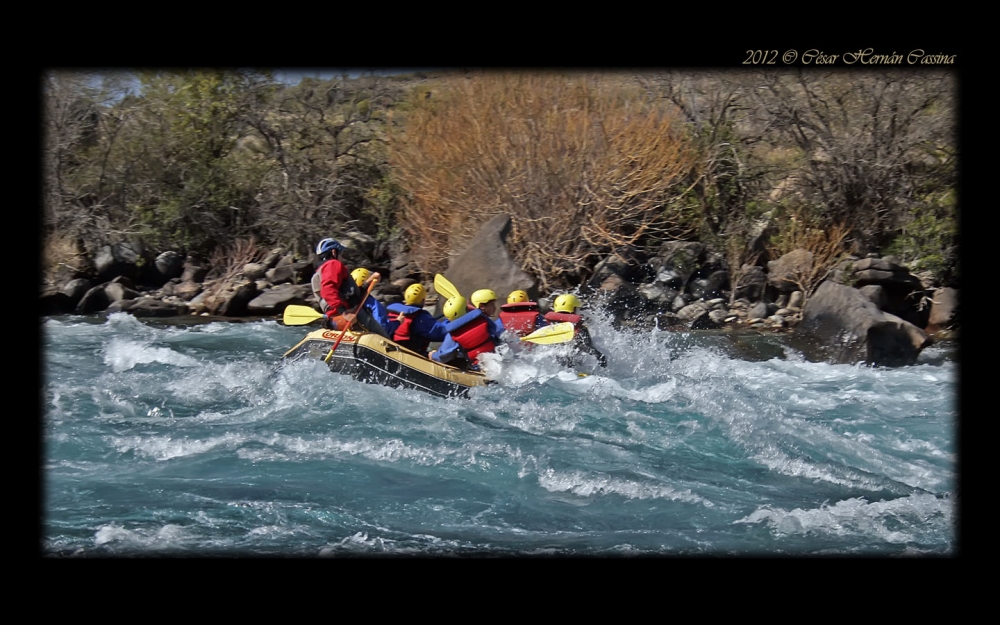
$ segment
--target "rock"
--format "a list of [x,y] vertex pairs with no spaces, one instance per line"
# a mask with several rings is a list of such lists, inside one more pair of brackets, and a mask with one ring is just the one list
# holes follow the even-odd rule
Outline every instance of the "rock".
[[802,291],[795,290],[790,294],[788,304],[787,302],[787,307],[791,309],[801,309],[804,299],[804,295]]
[[214,301],[208,304],[209,313],[220,316],[235,317],[246,315],[249,302],[257,295],[256,283],[252,281],[246,281],[225,288],[221,294],[215,296]]
[[952,329],[958,324],[958,293],[957,289],[946,287],[935,290],[932,294],[932,301],[926,331],[931,334]]
[[139,297],[139,293],[120,282],[113,282],[104,286],[104,291],[110,303],[122,300],[135,299]]
[[182,283],[187,282],[192,282],[199,283],[203,282],[209,270],[200,259],[190,256],[185,261],[183,271],[180,277]]
[[246,308],[249,315],[269,315],[282,314],[288,305],[299,305],[306,306],[310,305],[312,290],[310,285],[306,284],[300,285],[282,284],[264,291],[249,301]]
[[289,254],[280,259],[273,267],[265,272],[265,277],[272,285],[276,285],[285,283],[302,284],[306,284],[310,283],[312,275],[315,270],[314,264],[309,261],[296,261],[293,256]]
[[75,308],[76,314],[89,314],[105,310],[111,303],[102,284],[94,287],[87,291]]
[[761,301],[754,305],[747,313],[747,319],[762,319],[768,317],[768,307],[767,303]]
[[804,285],[800,283],[809,276],[813,267],[813,254],[807,250],[795,249],[778,258],[767,263],[768,275],[768,284],[780,292],[787,293],[801,289]]
[[735,298],[744,298],[751,302],[756,302],[762,299],[764,295],[768,280],[767,275],[762,267],[748,265],[744,265],[741,269],[736,280],[733,290],[733,294]]
[[71,304],[71,309],[77,305],[87,291],[93,287],[92,281],[82,278],[70,280],[60,291],[67,295]]
[[107,282],[118,276],[126,276],[132,279],[137,279],[140,274],[139,261],[141,257],[139,252],[131,243],[124,242],[102,247],[95,256],[94,263],[98,282]]
[[475,290],[487,288],[496,292],[499,301],[498,305],[506,302],[507,295],[514,290],[525,290],[531,300],[537,300],[538,294],[535,280],[518,266],[508,252],[505,242],[511,228],[512,223],[510,215],[502,214],[493,218],[481,227],[479,232],[470,242],[465,250],[452,261],[444,275],[452,283],[459,293],[468,299]]
[[902,319],[882,311],[867,297],[857,289],[825,280],[807,303],[792,337],[808,360],[827,361],[836,364],[852,364],[860,362],[878,366],[895,366],[913,364],[919,354],[931,341],[923,331]]
[[64,292],[56,289],[52,286],[42,291],[40,303],[40,315],[43,316],[68,314],[73,311],[75,305],[72,301],[71,297]]
[[870,284],[857,289],[863,294],[881,310],[885,308],[886,300],[885,289],[880,285],[874,284]]
[[179,316],[188,314],[188,310],[186,306],[172,304],[152,298],[146,297],[137,299],[119,300],[108,307],[107,312],[126,312],[137,317],[168,317]]
[[244,278],[255,281],[264,278],[268,269],[265,264],[252,262],[244,265],[242,272]]
[[174,286],[171,294],[183,300],[190,301],[203,291],[203,284],[191,281],[184,281]]
[[184,260],[180,253],[173,251],[165,251],[156,257],[152,265],[153,271],[152,285],[161,286],[172,279],[178,278],[182,275],[184,268]]

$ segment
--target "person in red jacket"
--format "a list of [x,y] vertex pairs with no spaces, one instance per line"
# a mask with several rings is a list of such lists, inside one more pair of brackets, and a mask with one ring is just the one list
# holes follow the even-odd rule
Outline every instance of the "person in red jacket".
[[552,323],[569,322],[574,324],[574,339],[576,346],[580,351],[594,355],[602,367],[607,367],[607,358],[593,346],[589,331],[583,323],[582,318],[577,312],[582,303],[574,294],[564,294],[557,297],[553,304],[553,311],[545,314],[543,318]]
[[354,309],[361,303],[361,299],[364,295],[350,275],[348,269],[339,259],[339,254],[347,248],[332,238],[326,238],[317,243],[318,268],[312,277],[312,287],[319,300],[320,306],[325,316],[323,326],[333,330],[344,330],[350,327],[355,320]]
[[529,301],[527,293],[523,290],[515,290],[508,295],[507,303],[500,306],[499,318],[507,331],[518,336],[525,336],[542,327],[549,325],[540,311],[538,303]]

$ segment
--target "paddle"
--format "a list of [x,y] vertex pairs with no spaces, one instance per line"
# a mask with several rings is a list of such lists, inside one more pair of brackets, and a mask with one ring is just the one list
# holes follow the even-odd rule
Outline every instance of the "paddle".
[[[340,335],[328,354],[323,360],[326,363],[328,363],[333,354],[352,324],[350,324],[342,330]],[[377,277],[373,277],[370,283],[365,295],[354,312],[355,318],[367,299],[376,283],[378,282],[379,278]]]
[[436,274],[434,280],[434,285],[435,291],[447,299],[460,295],[458,291],[451,282],[447,280],[442,274]]
[[310,307],[297,305],[288,305],[284,311],[283,323],[286,325],[306,325],[322,318],[323,314]]
[[575,334],[575,329],[573,324],[569,322],[562,322],[541,328],[530,334],[519,339],[522,341],[527,341],[536,344],[553,344],[566,342],[573,339]]

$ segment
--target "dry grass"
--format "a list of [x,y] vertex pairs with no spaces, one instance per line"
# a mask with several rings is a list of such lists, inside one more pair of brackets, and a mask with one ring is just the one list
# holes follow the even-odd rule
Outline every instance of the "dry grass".
[[807,298],[813,294],[815,290],[829,275],[837,263],[848,254],[848,236],[852,229],[841,222],[825,226],[814,222],[805,210],[795,209],[779,221],[779,232],[771,238],[768,248],[769,257],[776,259],[793,250],[802,249],[812,253],[813,259],[810,266],[801,268],[791,278]]
[[81,251],[73,238],[68,236],[53,235],[45,238],[43,246],[42,263],[42,269],[43,281],[53,283],[57,274],[64,273],[83,273],[88,265],[87,255]]
[[206,290],[216,294],[241,275],[246,264],[259,261],[267,251],[259,248],[256,238],[252,237],[245,239],[236,239],[231,245],[218,247],[213,250],[209,258],[209,265],[210,269],[205,280]]
[[460,253],[484,222],[500,213],[511,214],[514,223],[508,244],[519,265],[537,278],[546,291],[580,276],[595,259],[654,236],[684,236],[692,232],[685,215],[675,205],[681,180],[694,164],[695,155],[673,110],[632,90],[590,76],[535,72],[531,73],[488,73],[446,79],[430,98],[418,98],[405,121],[404,130],[390,135],[390,160],[397,183],[404,189],[403,222],[414,260],[428,274],[446,269],[450,253]]

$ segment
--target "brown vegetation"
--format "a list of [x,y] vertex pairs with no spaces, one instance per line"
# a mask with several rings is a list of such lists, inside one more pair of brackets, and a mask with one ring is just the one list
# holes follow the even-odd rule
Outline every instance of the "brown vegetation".
[[647,99],[639,90],[608,87],[590,76],[543,73],[488,73],[452,79],[442,84],[432,100],[417,101],[406,117],[405,130],[390,136],[390,162],[394,179],[404,191],[401,226],[415,245],[410,254],[430,274],[447,268],[448,254],[460,252],[482,223],[502,212],[514,217],[509,245],[518,264],[537,278],[544,290],[578,281],[601,256],[644,241],[692,235],[692,218],[677,201],[684,191],[682,183],[697,158],[673,107]]

